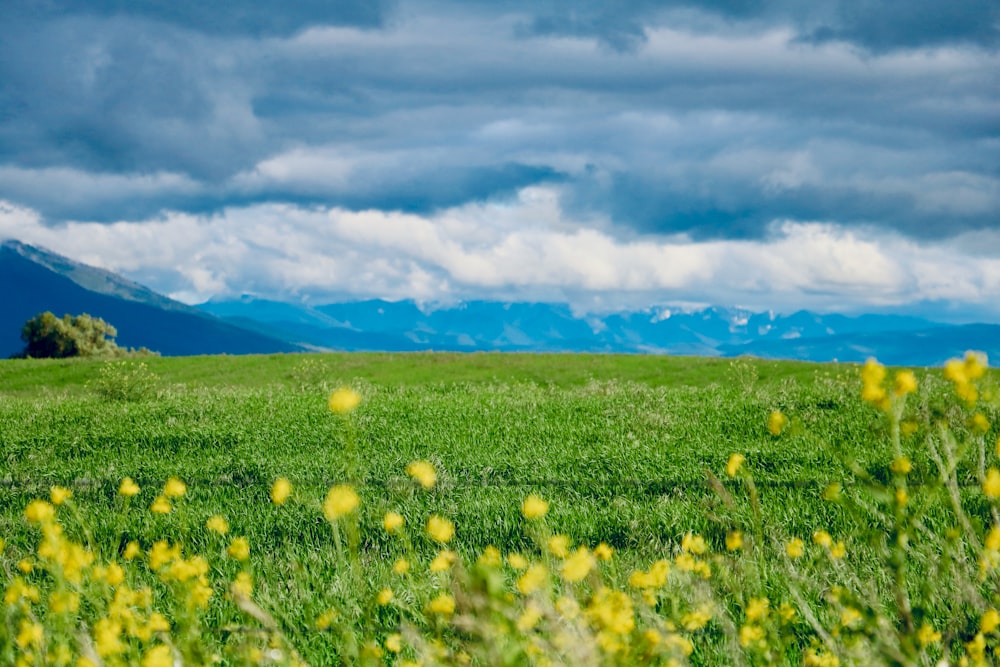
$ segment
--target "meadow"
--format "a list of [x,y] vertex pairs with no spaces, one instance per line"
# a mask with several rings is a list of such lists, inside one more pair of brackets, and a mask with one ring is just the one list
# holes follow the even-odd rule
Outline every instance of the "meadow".
[[[597,355],[328,354],[253,357],[149,358],[122,362],[13,360],[0,362],[0,578],[4,585],[6,623],[0,629],[0,662],[7,664],[382,664],[937,664],[990,664],[995,637],[1000,531],[996,536],[995,412],[991,373],[973,356],[944,373],[768,361]],[[112,616],[120,587],[149,591],[130,613],[145,618],[146,634],[118,618],[119,647],[102,646],[98,625]],[[90,554],[74,577],[58,553],[74,544]],[[68,595],[78,602],[70,611],[52,602]],[[432,521],[430,516],[454,523],[454,536]],[[152,609],[163,615],[168,627],[152,626]],[[108,574],[111,563],[125,568],[121,580]],[[348,403],[329,399],[344,386]],[[126,477],[139,489],[133,496],[121,483]],[[184,551],[150,558],[180,543]],[[288,497],[274,483],[287,479]]]

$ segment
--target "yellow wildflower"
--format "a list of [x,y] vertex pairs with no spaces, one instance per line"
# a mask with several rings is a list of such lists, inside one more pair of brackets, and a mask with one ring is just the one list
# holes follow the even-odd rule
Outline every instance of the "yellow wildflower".
[[687,533],[682,539],[681,547],[684,552],[700,555],[705,553],[707,549],[706,542],[702,536],[689,533]]
[[992,467],[987,470],[985,479],[983,483],[983,489],[985,494],[988,498],[995,499],[1000,497],[1000,471]]
[[25,558],[20,560],[17,564],[17,569],[24,574],[30,574],[34,569],[34,565],[30,559]]
[[450,594],[442,593],[428,603],[427,608],[430,613],[442,616],[449,616],[455,612],[455,600]]
[[132,497],[136,495],[140,492],[140,488],[130,477],[126,477],[121,482],[118,491],[119,494],[125,497]]
[[530,495],[523,501],[522,512],[524,517],[528,519],[537,519],[543,517],[548,512],[549,504],[541,498],[535,495]]
[[184,482],[175,477],[171,477],[166,481],[163,491],[163,495],[169,498],[177,498],[185,495],[187,488]]
[[548,574],[547,570],[544,565],[538,564],[532,564],[527,569],[524,574],[519,577],[517,581],[517,588],[522,594],[527,595],[539,589],[544,584]]
[[933,626],[928,623],[924,623],[919,629],[917,633],[917,640],[922,647],[928,646],[928,645],[940,642],[942,637],[941,633],[935,630]]
[[432,515],[428,520],[426,528],[428,534],[431,538],[440,543],[447,543],[453,538],[455,529],[454,524],[449,520],[443,517],[436,515]]
[[44,636],[44,630],[42,625],[27,619],[22,619],[20,623],[20,629],[15,640],[18,647],[25,651],[41,646]]
[[227,554],[235,560],[244,561],[249,558],[250,548],[248,540],[244,537],[238,537],[233,539],[227,549]]
[[165,645],[159,645],[147,650],[142,659],[141,667],[173,667],[175,663],[169,646]]
[[354,489],[349,485],[339,485],[331,488],[328,493],[324,502],[323,507],[324,513],[328,520],[332,522],[357,510],[360,504],[360,498]]
[[248,572],[244,571],[239,573],[229,588],[235,596],[245,598],[250,598],[253,591],[253,582],[252,575]]
[[400,653],[402,650],[402,636],[398,633],[393,633],[388,635],[385,641],[385,649],[393,653]]
[[435,485],[437,478],[434,467],[428,461],[413,461],[407,465],[406,472],[422,486],[426,489],[430,489]]
[[398,532],[404,526],[404,519],[402,515],[396,512],[389,511],[385,514],[383,520],[383,526],[386,531],[390,533]]
[[594,550],[594,555],[598,560],[609,561],[613,557],[614,549],[602,541]]
[[830,548],[832,544],[832,537],[826,530],[820,530],[813,533],[812,539],[815,544],[823,547]]
[[785,550],[787,555],[791,558],[795,559],[804,555],[804,543],[802,539],[798,538],[792,538],[786,545]]
[[527,568],[529,564],[527,560],[523,555],[517,553],[513,553],[507,556],[508,563],[516,570],[523,570]]
[[712,615],[710,610],[706,605],[698,609],[690,611],[681,618],[681,624],[687,630],[693,632],[701,629],[705,627],[711,619]]
[[766,646],[765,638],[766,636],[764,629],[756,625],[745,625],[740,628],[739,635],[739,639],[741,646],[748,649],[752,645],[756,644],[762,647]]
[[550,553],[558,558],[563,559],[569,555],[570,540],[568,536],[560,534],[551,536],[547,543],[547,547]]
[[561,567],[561,573],[564,580],[571,583],[580,581],[587,576],[587,575],[596,564],[596,560],[586,547],[579,547],[576,551],[565,560]]
[[838,541],[830,547],[830,557],[835,560],[838,560],[845,557],[846,553],[846,544],[842,541]]
[[628,635],[635,629],[635,617],[631,598],[625,593],[602,587],[595,592],[586,610],[587,617],[598,627],[616,635]]
[[981,434],[985,434],[989,431],[991,426],[989,420],[981,413],[976,412],[971,419],[971,428],[975,431]]
[[885,367],[879,363],[874,359],[868,359],[864,365],[861,372],[863,384],[862,395],[863,400],[877,405],[881,408],[887,396],[883,384],[886,373]]
[[748,621],[754,622],[760,620],[766,619],[769,614],[770,604],[768,598],[751,598],[747,605],[745,614]]
[[377,604],[381,606],[385,606],[389,604],[392,600],[394,596],[393,591],[389,588],[383,588],[378,594],[376,598]]
[[984,635],[993,633],[1000,625],[1000,612],[993,608],[990,608],[982,615],[980,625],[980,630]]
[[349,388],[341,387],[331,393],[328,400],[328,406],[331,411],[337,414],[347,414],[355,410],[360,403],[361,399],[360,394]]
[[727,462],[726,469],[727,474],[730,478],[735,477],[741,467],[745,461],[745,456],[739,453],[732,453]]
[[151,512],[159,514],[168,514],[172,511],[172,507],[166,497],[162,496],[158,496],[154,501],[150,507]]
[[41,524],[52,520],[55,515],[54,507],[46,501],[38,500],[34,500],[29,503],[25,510],[25,518],[31,523]]
[[894,380],[894,393],[898,396],[904,396],[917,390],[917,381],[914,372],[907,370],[896,372]]
[[457,554],[453,551],[442,549],[431,562],[428,569],[432,572],[442,572],[450,569],[453,564],[457,559]]
[[727,533],[725,540],[726,547],[728,551],[735,551],[741,549],[743,546],[743,533],[737,530]]
[[206,520],[206,527],[207,529],[220,535],[225,535],[229,530],[229,525],[226,519],[219,515],[215,515]]
[[483,567],[496,568],[500,567],[502,564],[502,556],[499,550],[493,546],[487,546],[477,560],[477,564]]
[[534,628],[542,617],[542,611],[535,603],[529,603],[519,618],[516,625],[517,629],[521,632],[526,632]]
[[281,505],[285,503],[292,493],[292,485],[285,477],[279,477],[273,484],[270,493],[270,497],[273,503],[277,505]]
[[394,574],[399,575],[403,575],[407,573],[410,568],[410,564],[408,560],[404,558],[401,558],[396,560],[393,566],[393,570]]
[[55,614],[74,614],[79,610],[80,598],[78,594],[68,591],[55,591],[49,597],[49,609]]
[[140,551],[140,547],[137,541],[130,541],[126,546],[121,556],[126,560],[132,560],[139,555]]
[[73,492],[69,489],[59,486],[53,486],[50,490],[50,499],[54,505],[61,505],[73,496]]
[[893,472],[900,474],[908,474],[912,469],[912,462],[905,456],[900,456],[891,463],[890,468]]
[[768,420],[768,431],[774,436],[779,436],[782,432],[787,424],[788,420],[786,416],[780,411],[775,410],[770,413]]
[[847,607],[840,613],[840,624],[842,627],[849,628],[856,626],[861,621],[863,617],[860,611],[852,607]]
[[315,623],[316,628],[321,631],[329,628],[338,615],[336,611],[331,609],[325,612],[318,617]]
[[897,504],[901,507],[905,506],[909,500],[909,496],[907,490],[904,488],[898,488],[895,493],[895,497]]

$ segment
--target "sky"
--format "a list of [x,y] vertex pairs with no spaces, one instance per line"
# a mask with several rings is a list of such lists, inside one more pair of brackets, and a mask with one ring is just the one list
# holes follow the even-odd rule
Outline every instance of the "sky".
[[565,302],[591,312],[669,304],[712,304],[774,311],[903,312],[956,320],[1000,321],[1000,3],[993,0],[684,1],[680,0],[364,0],[234,1],[4,0],[0,8],[0,237],[16,238],[122,274],[189,304],[250,296],[314,304],[365,298],[414,299],[427,304],[483,299]]

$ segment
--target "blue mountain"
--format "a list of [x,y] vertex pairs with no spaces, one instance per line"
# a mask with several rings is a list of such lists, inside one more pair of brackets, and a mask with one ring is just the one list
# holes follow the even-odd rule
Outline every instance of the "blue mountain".
[[84,265],[43,249],[10,240],[0,243],[0,315],[0,356],[5,357],[19,353],[25,346],[19,334],[25,322],[39,313],[50,310],[57,315],[87,313],[111,323],[118,331],[117,344],[126,347],[144,347],[165,355],[230,354],[288,352],[304,350],[302,346],[235,325],[200,310],[172,300],[112,273]]

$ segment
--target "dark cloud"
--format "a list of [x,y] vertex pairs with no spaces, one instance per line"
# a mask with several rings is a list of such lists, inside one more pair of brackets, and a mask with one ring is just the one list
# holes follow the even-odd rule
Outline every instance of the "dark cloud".
[[932,238],[996,226],[1000,199],[1000,116],[996,114],[1000,85],[996,45],[999,5],[983,1],[890,3],[719,2],[577,1],[488,3],[378,2],[231,3],[13,2],[3,3],[4,36],[0,43],[0,198],[31,206],[55,222],[66,219],[113,220],[154,216],[162,210],[201,212],[266,201],[422,212],[495,197],[535,183],[559,183],[566,205],[583,220],[605,215],[620,234],[683,233],[696,238],[761,238],[775,219],[819,220],[848,225],[887,226],[913,237]]
[[65,18],[70,15],[110,18],[127,16],[146,19],[205,33],[257,37],[275,35],[288,35],[312,25],[344,25],[371,28],[383,26],[393,0],[283,0],[279,2],[263,0],[89,0],[82,2],[71,0],[5,0],[0,15],[7,22],[41,22]]

